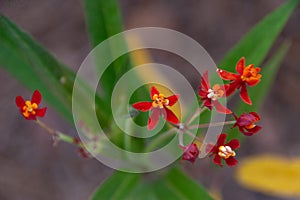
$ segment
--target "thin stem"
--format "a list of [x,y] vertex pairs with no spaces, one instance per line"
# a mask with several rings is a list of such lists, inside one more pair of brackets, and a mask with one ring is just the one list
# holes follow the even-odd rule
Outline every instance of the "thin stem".
[[51,136],[56,137],[58,136],[55,130],[54,130],[49,127],[44,123],[41,121],[40,122],[37,118],[36,123],[49,133]]
[[184,146],[183,137],[183,131],[181,130],[179,130],[178,134],[179,144],[180,146]]
[[184,133],[197,140],[201,142],[203,141],[197,136],[190,131],[186,129],[185,128],[185,132]]
[[189,125],[191,123],[200,115],[207,109],[207,107],[203,107],[203,105],[201,105],[201,106],[196,109],[196,110],[190,117],[186,122],[185,125]]
[[52,137],[54,141],[54,145],[56,145],[59,141],[63,141],[67,143],[74,144],[74,138],[70,136],[59,131],[57,131],[51,128],[41,121],[37,119],[36,122],[37,124],[49,133]]
[[149,144],[145,150],[147,152],[151,151],[158,145],[163,141],[170,136],[178,129],[175,128],[173,128],[169,130],[164,133],[163,133]]
[[222,122],[210,123],[197,125],[193,125],[186,127],[191,130],[192,129],[207,128],[211,126],[212,127],[222,126],[227,125],[235,124],[237,122],[234,120],[232,121]]

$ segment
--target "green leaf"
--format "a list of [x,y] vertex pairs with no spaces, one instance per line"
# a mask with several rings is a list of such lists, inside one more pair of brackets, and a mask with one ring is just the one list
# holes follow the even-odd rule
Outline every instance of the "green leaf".
[[[251,106],[243,102],[239,102],[239,103],[235,110],[238,115],[244,113],[242,112],[259,111],[265,100],[273,83],[274,83],[277,73],[281,63],[285,56],[288,51],[290,44],[289,42],[284,42],[278,49],[277,51],[270,60],[266,63],[265,67],[263,67],[261,72],[262,76],[261,82],[256,86],[249,91],[250,98],[251,96],[253,105]],[[239,138],[242,136],[239,132],[237,128],[230,130],[230,134],[228,139],[233,138]]]
[[118,0],[112,0],[108,1],[100,0],[84,0],[84,4],[86,20],[86,24],[88,29],[92,46],[95,47],[103,41],[110,37],[110,36],[114,35],[123,31],[123,28],[121,16]]
[[247,63],[253,63],[257,66],[259,66],[265,58],[275,40],[283,28],[293,11],[299,3],[299,0],[290,0],[284,4],[268,15],[254,27],[252,29],[248,34],[244,36],[236,46],[232,48],[219,65],[222,69],[234,71],[236,62],[245,55]]
[[136,186],[139,182],[140,176],[142,175],[138,174],[132,174],[128,173],[120,172],[117,171],[98,188],[94,193],[91,198],[91,200],[101,200],[103,199],[108,200],[112,200],[125,199]]
[[[101,0],[84,0],[84,4],[86,20],[86,24],[89,32],[91,42],[93,47],[95,47],[102,42],[110,37],[123,31],[121,15],[119,4],[117,0],[111,0],[107,1]],[[112,91],[115,83],[118,78],[119,77],[130,68],[130,62],[128,56],[124,55],[114,61],[103,75],[100,80],[101,86],[104,92],[103,99],[109,103]],[[106,54],[104,57],[107,59],[114,54],[114,49],[127,48],[126,44],[125,40],[116,41],[108,44]],[[97,59],[103,59],[103,56],[95,56],[96,62],[99,66],[96,67],[102,68],[101,61],[97,61]]]
[[173,193],[177,198],[175,199],[184,199],[188,200],[192,199],[211,200],[213,199],[203,187],[203,186],[198,183],[194,181],[180,170],[176,168],[172,168],[168,173],[164,181],[164,185],[167,187],[165,189],[171,193]]
[[[293,10],[295,9],[299,2],[299,0],[290,0],[282,5],[271,13],[266,16],[247,33],[240,41],[237,45],[235,45],[220,63],[219,66],[222,69],[230,71],[235,72],[235,66],[237,61],[242,57],[246,57],[246,64],[253,63],[257,66],[260,66],[273,44],[275,40],[279,34],[282,30]],[[210,112],[205,112],[201,117],[201,123],[205,122],[209,122],[210,116]],[[210,74],[212,82],[216,82],[217,78],[217,74]],[[261,87],[264,83],[262,83],[252,88],[248,88],[249,92],[257,87]],[[256,109],[254,105],[252,108]],[[253,101],[254,97],[253,95],[252,99]],[[238,113],[241,110],[237,110]],[[264,75],[263,79],[266,77]],[[226,99],[229,100],[230,98]]]
[[213,199],[203,187],[199,184],[194,181],[185,174],[180,170],[176,168],[172,168],[164,175],[160,172],[155,174],[160,178],[154,180],[150,180],[152,181],[146,180],[140,181],[139,183],[132,191],[128,196],[122,198],[122,199],[135,200],[143,199],[148,200],[163,200],[167,199],[178,200],[191,200],[196,199],[207,200],[211,200]]
[[71,94],[73,82],[75,76],[73,72],[59,62],[51,55],[47,52],[27,34],[19,29],[16,25],[11,22],[4,16],[0,15],[0,66],[9,72],[19,80],[24,85],[32,90],[36,89],[40,90],[45,100],[54,107],[70,121],[72,121],[71,106]]

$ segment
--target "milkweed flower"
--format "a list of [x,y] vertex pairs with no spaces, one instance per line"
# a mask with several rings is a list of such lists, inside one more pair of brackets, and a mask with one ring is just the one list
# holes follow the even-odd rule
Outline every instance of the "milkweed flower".
[[154,86],[152,87],[151,88],[150,94],[152,101],[153,102],[138,102],[133,104],[132,107],[140,111],[144,112],[151,111],[151,113],[150,117],[148,121],[148,130],[150,130],[154,129],[157,124],[159,120],[160,116],[163,116],[166,120],[167,121],[173,124],[177,124],[180,122],[179,121],[177,117],[168,107],[172,106],[178,101],[179,95],[174,95],[167,97],[165,97],[165,95],[161,93]]
[[24,101],[24,100],[21,96],[17,96],[15,100],[16,104],[24,118],[28,120],[36,120],[36,117],[43,117],[45,114],[47,109],[46,107],[42,108],[39,108],[39,105],[42,99],[41,93],[37,90],[35,90],[32,96],[31,100],[28,100]]
[[260,116],[255,112],[251,112],[249,113],[245,113],[238,117],[235,114],[234,117],[236,120],[236,122],[233,127],[238,127],[239,131],[245,135],[247,136],[251,136],[259,131],[262,127],[255,124],[256,123],[260,120]]
[[225,160],[226,164],[231,167],[236,165],[239,162],[234,158],[236,155],[236,154],[234,150],[238,149],[240,146],[240,144],[238,140],[234,139],[230,141],[227,143],[225,143],[226,141],[227,134],[223,134],[225,133],[219,135],[217,142],[212,148],[210,151],[210,156],[214,156],[213,162],[218,165],[220,166],[224,166],[222,164],[222,159]]
[[247,66],[245,66],[245,58],[243,57],[237,62],[236,66],[236,70],[239,74],[232,73],[221,69],[217,69],[217,73],[223,80],[227,80],[232,82],[226,86],[226,96],[228,96],[232,94],[236,89],[240,89],[240,96],[243,101],[252,106],[252,102],[247,91],[247,85],[249,86],[253,86],[257,85],[260,81],[262,75],[258,73],[262,70],[259,67],[255,68],[253,64],[251,64]]
[[78,137],[74,137],[73,139],[73,143],[78,146],[78,154],[83,158],[91,158],[92,156],[83,146],[83,144],[79,138]]
[[197,159],[199,154],[199,150],[197,144],[193,143],[189,144],[191,145],[185,146],[181,146],[181,148],[182,148],[184,152],[182,156],[182,161],[185,160],[189,161],[193,163],[194,163],[196,159]]
[[218,99],[225,97],[225,88],[222,86],[218,84],[216,84],[212,87],[211,87],[209,82],[208,71],[205,71],[205,72],[202,77],[201,82],[199,89],[199,96],[200,96],[202,101],[204,101],[204,106],[211,110],[214,107],[218,112],[226,114],[231,114],[232,112],[227,108],[220,103]]

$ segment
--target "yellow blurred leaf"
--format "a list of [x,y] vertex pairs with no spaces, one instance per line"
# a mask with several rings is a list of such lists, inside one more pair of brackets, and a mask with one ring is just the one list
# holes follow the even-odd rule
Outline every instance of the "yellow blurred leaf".
[[[145,64],[152,63],[153,61],[149,53],[146,49],[141,49],[130,53],[130,55],[133,66],[137,66]],[[152,78],[153,77],[154,77],[158,80],[166,80],[164,81],[168,83],[168,85],[172,85],[172,83],[169,79],[170,77],[165,76],[154,68],[154,69],[145,70],[141,73],[140,71],[138,74],[143,81],[147,82],[151,82]],[[154,83],[150,86],[155,86],[159,91],[167,96],[173,95],[173,94],[170,89],[167,88],[159,84]],[[141,42],[139,38],[135,37],[128,37],[126,38],[128,46],[136,46],[141,44]],[[177,116],[180,120],[180,115],[182,111],[181,106],[183,109],[183,105],[179,105],[179,103],[176,103],[173,107],[168,109],[170,109],[177,114]],[[150,92],[150,87],[149,90]]]
[[292,158],[287,158],[282,156],[276,155],[263,155],[245,159],[240,163],[236,173],[236,178],[238,182],[246,188],[263,193],[269,195],[277,196],[282,197],[300,197],[300,157]]

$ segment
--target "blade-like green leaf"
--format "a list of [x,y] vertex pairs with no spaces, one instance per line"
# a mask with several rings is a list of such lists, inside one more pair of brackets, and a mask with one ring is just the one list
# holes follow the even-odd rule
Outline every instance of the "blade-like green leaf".
[[[235,64],[243,55],[246,59],[247,64],[253,63],[257,66],[260,66],[262,62],[265,58],[270,49],[274,42],[277,37],[282,30],[292,12],[299,3],[299,0],[290,0],[282,5],[271,13],[269,14],[256,25],[242,38],[238,44],[234,46],[231,50],[220,63],[219,66],[222,70],[223,69],[230,71],[235,72]],[[208,111],[201,116],[201,122],[209,122],[210,116]],[[211,81],[215,83],[217,75],[215,74],[211,74]],[[249,89],[250,92],[257,87],[261,87],[263,83],[259,84],[259,85]],[[255,105],[251,108],[255,109]]]
[[159,179],[153,181],[145,180],[141,181],[132,191],[128,196],[124,196],[123,199],[134,200],[144,199],[147,200],[163,200],[167,199],[178,200],[191,200],[196,199],[207,200],[211,200],[213,199],[203,187],[199,184],[194,181],[185,174],[180,170],[176,168],[172,168],[165,175],[159,174],[160,175]]
[[[26,33],[21,30],[4,16],[0,16],[0,66],[17,78],[22,84],[32,90],[37,89],[41,91],[44,99],[60,113],[64,116],[72,123],[71,101],[73,84],[76,74],[58,61],[49,53],[45,50]],[[96,96],[96,103],[101,104],[100,98]],[[101,114],[105,115],[106,109],[101,108]],[[87,86],[81,85],[89,90]]]
[[201,185],[194,181],[185,174],[180,170],[176,168],[172,168],[168,173],[164,181],[164,184],[168,190],[178,197],[177,199],[184,199],[188,200],[195,199],[207,200],[211,200],[213,199],[208,193]]
[[71,109],[71,97],[72,85],[75,75],[70,70],[60,63],[52,56],[48,53],[27,34],[21,30],[4,16],[0,15],[0,65],[18,79],[23,85],[28,87],[32,90],[39,89],[43,95],[43,98],[50,104],[71,121],[72,120]]
[[[284,58],[289,48],[290,44],[288,42],[284,42],[278,49],[278,50],[262,69],[261,73],[263,76],[259,85],[255,87],[251,90],[250,89],[249,94],[252,98],[252,101],[253,105],[251,106],[248,105],[243,102],[240,102],[235,110],[237,114],[242,114],[243,112],[258,111],[259,111],[265,100],[273,83],[274,83],[280,64]],[[231,130],[228,139],[233,138],[239,138],[242,136],[241,132],[240,134],[237,128]]]
[[270,49],[274,42],[277,37],[282,30],[292,12],[296,7],[299,3],[299,0],[290,0],[275,10],[256,25],[252,29],[246,36],[244,36],[238,44],[230,50],[230,51],[221,62],[219,66],[223,69],[230,70],[234,71],[235,64],[241,57],[245,56],[247,63],[252,63],[256,65],[256,66],[260,65],[265,58]]
[[103,183],[94,193],[91,198],[91,200],[103,200],[103,199],[107,200],[111,200],[126,199],[126,198],[136,186],[139,182],[140,176],[142,175],[138,174],[133,174],[121,172],[115,172],[112,176]]
[[[95,47],[102,42],[110,37],[123,31],[122,21],[121,14],[118,1],[116,0],[105,1],[101,0],[84,0],[84,4],[86,20],[86,24],[89,32],[91,42],[93,47]],[[127,56],[122,56],[114,61],[100,79],[101,87],[103,90],[103,97],[105,101],[110,102],[111,93],[113,89],[116,79],[126,71],[130,68],[129,59]],[[112,45],[111,42],[107,48],[107,56],[112,56],[115,49],[126,48],[125,40],[115,42]],[[101,59],[101,55],[95,57],[97,64],[97,59]],[[96,66],[100,68],[105,66]]]

